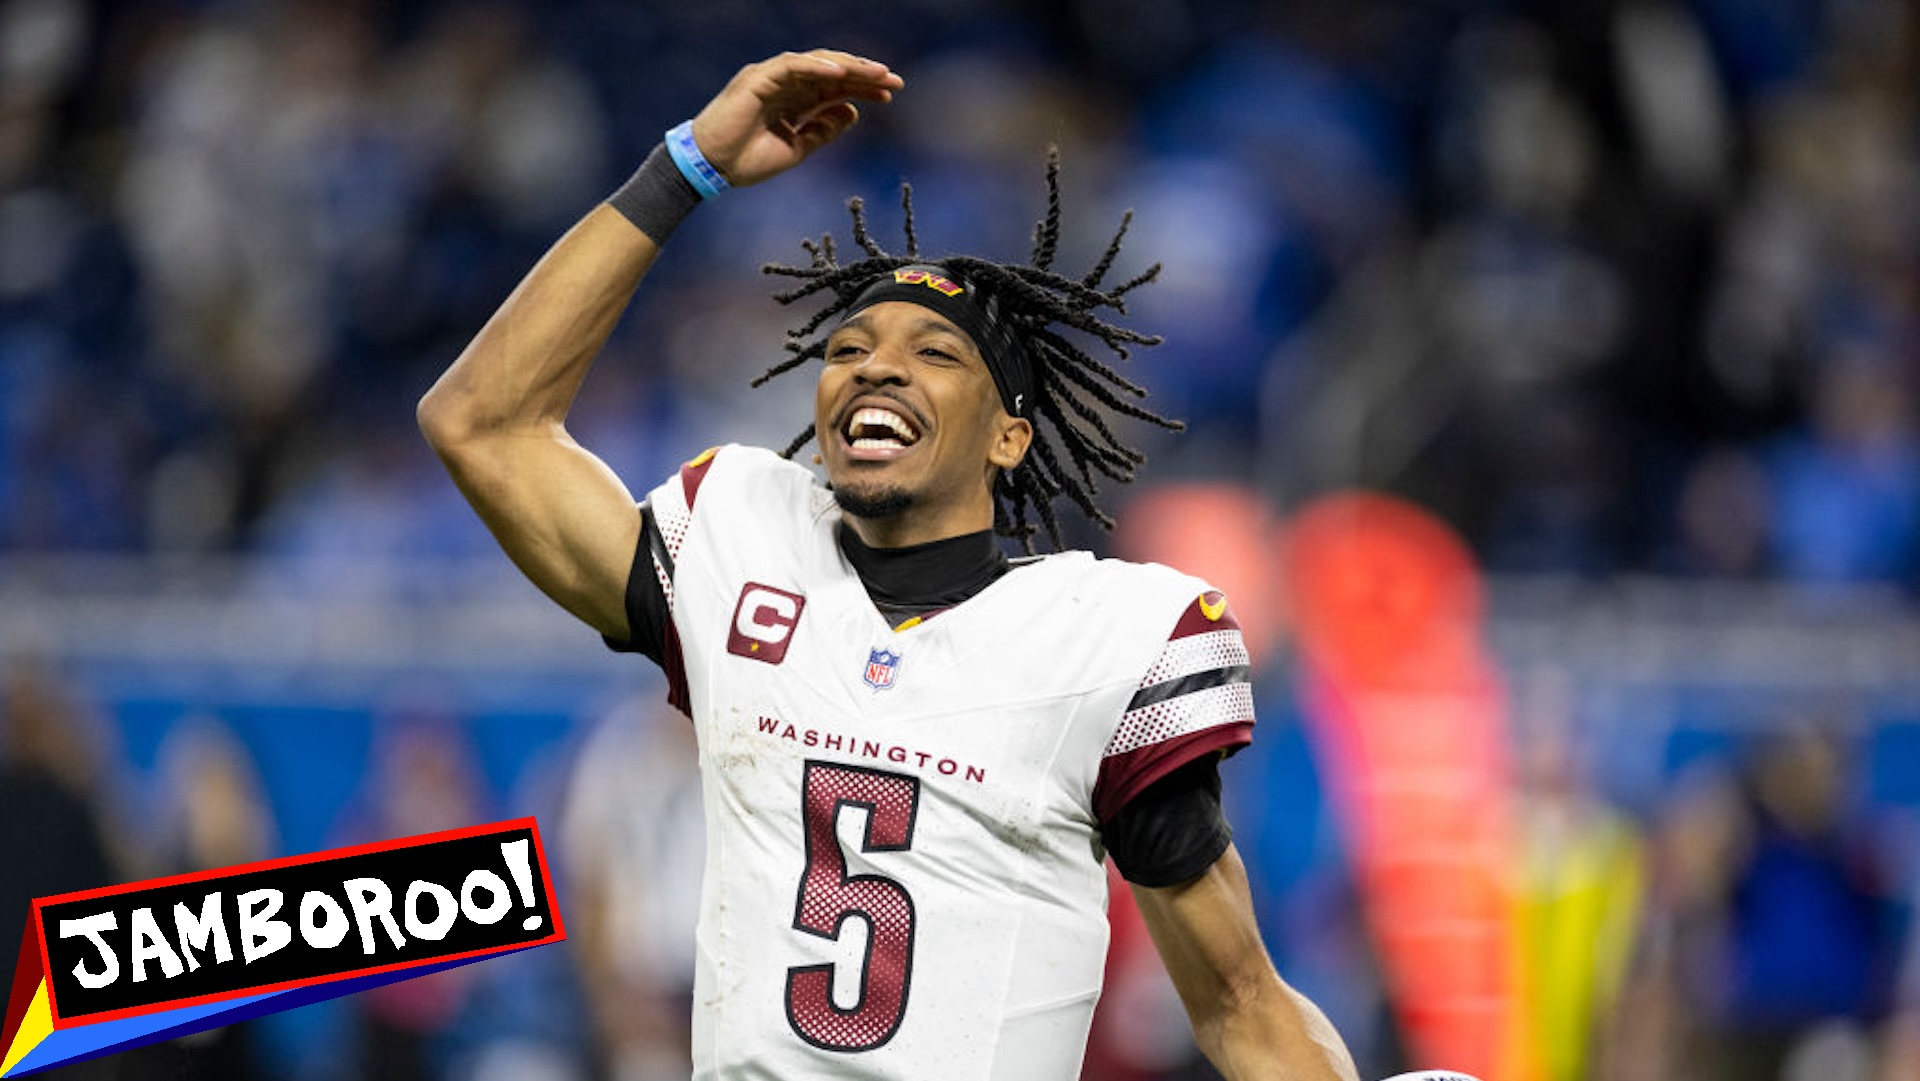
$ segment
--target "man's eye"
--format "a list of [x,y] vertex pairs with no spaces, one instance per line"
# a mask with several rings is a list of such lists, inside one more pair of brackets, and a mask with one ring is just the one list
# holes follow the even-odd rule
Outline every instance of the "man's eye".
[[928,346],[921,349],[921,354],[942,361],[951,362],[957,359],[950,353],[946,351],[935,347]]
[[853,356],[862,352],[859,346],[852,344],[842,344],[830,348],[827,355],[831,358],[837,358]]

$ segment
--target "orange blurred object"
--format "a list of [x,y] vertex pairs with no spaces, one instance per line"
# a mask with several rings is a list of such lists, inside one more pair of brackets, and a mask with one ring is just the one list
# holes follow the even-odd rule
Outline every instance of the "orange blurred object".
[[1408,1048],[1418,1062],[1459,1069],[1493,1081],[1536,1081],[1525,1036],[1509,866],[1513,833],[1504,692],[1479,638],[1485,595],[1470,551],[1448,527],[1420,508],[1381,495],[1340,494],[1317,500],[1298,514],[1287,531],[1283,571],[1300,641],[1303,696],[1317,755],[1340,810],[1372,931]]
[[1223,482],[1171,484],[1149,490],[1136,497],[1119,516],[1115,537],[1115,553],[1124,559],[1163,563],[1203,578],[1227,595],[1250,652],[1257,664],[1277,642],[1284,618],[1276,553],[1281,525],[1278,516],[1264,498],[1247,486]]

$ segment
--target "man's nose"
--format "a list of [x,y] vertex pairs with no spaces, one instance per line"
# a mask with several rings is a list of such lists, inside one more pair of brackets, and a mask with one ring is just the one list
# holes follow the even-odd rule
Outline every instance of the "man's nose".
[[878,343],[862,357],[854,367],[855,380],[872,385],[889,383],[902,384],[910,382],[910,367],[904,346]]

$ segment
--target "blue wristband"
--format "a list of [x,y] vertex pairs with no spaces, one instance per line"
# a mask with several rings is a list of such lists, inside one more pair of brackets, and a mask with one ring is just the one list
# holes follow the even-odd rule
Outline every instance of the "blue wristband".
[[714,198],[730,189],[731,185],[715,166],[704,157],[693,138],[690,119],[667,131],[664,140],[669,154],[681,173],[700,194],[703,200]]

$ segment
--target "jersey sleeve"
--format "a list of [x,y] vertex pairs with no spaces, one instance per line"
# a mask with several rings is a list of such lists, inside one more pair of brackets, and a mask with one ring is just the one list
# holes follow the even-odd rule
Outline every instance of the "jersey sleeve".
[[1249,674],[1250,657],[1224,594],[1209,589],[1187,605],[1144,675],[1105,747],[1093,795],[1095,819],[1107,823],[1136,795],[1177,769],[1204,756],[1224,756],[1249,743],[1255,718]]
[[668,680],[668,702],[683,713],[689,712],[687,677],[679,637],[672,618],[675,568],[691,526],[696,498],[720,448],[712,448],[685,464],[670,478],[651,492],[638,506],[642,526],[623,601],[629,625],[629,637],[625,642],[607,638],[610,649],[644,654],[659,663]]

